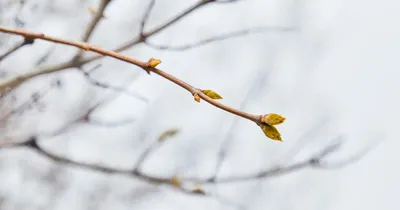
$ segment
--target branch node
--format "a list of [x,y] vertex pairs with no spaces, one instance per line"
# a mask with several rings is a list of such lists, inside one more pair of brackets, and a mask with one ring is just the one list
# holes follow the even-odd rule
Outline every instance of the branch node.
[[31,37],[25,37],[24,40],[23,44],[25,45],[29,45],[33,44],[35,39]]
[[28,147],[37,149],[38,147],[37,142],[35,141],[37,141],[36,137],[32,136],[34,137],[30,137],[29,140],[28,140],[22,145],[26,145]]
[[146,41],[148,37],[144,32],[141,32],[138,39],[138,42],[141,42],[146,43]]
[[161,63],[161,60],[159,59],[151,58],[146,62],[145,67],[142,68],[150,75],[150,73],[157,65]]

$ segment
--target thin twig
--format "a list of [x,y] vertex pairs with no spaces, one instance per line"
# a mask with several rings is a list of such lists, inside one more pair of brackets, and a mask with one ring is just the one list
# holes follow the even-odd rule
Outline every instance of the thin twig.
[[[209,178],[210,182],[211,181],[215,180],[218,176],[222,166],[227,154],[227,147],[229,143],[232,139],[233,137],[233,133],[237,126],[238,122],[238,118],[234,118],[234,119],[228,130],[228,131],[219,148],[217,159],[217,162],[215,167],[215,171],[212,177]],[[266,75],[265,71],[262,71],[261,75],[257,74],[256,76],[256,80],[252,82],[252,86],[247,92],[244,98],[240,104],[239,107],[240,110],[244,110],[252,93],[256,90],[261,82],[265,79]]]
[[147,103],[149,102],[148,99],[141,95],[135,92],[129,91],[126,89],[125,88],[112,86],[105,83],[99,81],[95,79],[89,74],[85,72],[84,71],[84,76],[87,78],[90,83],[98,87],[106,89],[109,89],[113,91],[120,92],[138,99],[143,102]]
[[38,59],[35,63],[35,65],[36,67],[41,65],[47,61],[50,56],[51,56],[55,49],[55,46],[53,46],[49,51]]
[[[93,56],[86,58],[82,58],[79,60],[74,60],[66,62],[60,63],[59,64],[46,67],[39,68],[32,72],[23,75],[23,81],[21,81],[21,78],[14,78],[10,80],[4,82],[0,82],[0,95],[3,95],[4,91],[11,88],[17,86],[25,80],[38,76],[42,75],[57,72],[69,68],[76,67],[80,67],[85,64],[101,58],[104,56]],[[185,10],[170,20],[150,31],[139,36],[127,43],[113,50],[116,52],[120,52],[130,48],[131,47],[144,42],[148,38],[162,31],[180,20],[184,17],[190,14],[208,3],[215,2],[213,1],[205,0],[201,0],[196,3]],[[10,87],[8,88],[4,86]]]
[[43,88],[41,91],[33,93],[29,99],[20,105],[16,108],[11,110],[11,111],[4,115],[0,118],[0,121],[2,121],[8,118],[12,115],[24,113],[23,112],[30,108],[41,99],[45,97],[50,91],[53,86],[54,88],[54,84],[53,84],[48,88]]
[[[189,189],[174,185],[170,182],[172,178],[164,178],[147,175],[141,172],[138,167],[137,163],[133,169],[118,169],[91,163],[85,163],[76,161],[47,151],[39,146],[36,138],[31,138],[30,140],[23,142],[15,143],[9,142],[0,144],[0,148],[27,147],[32,149],[42,155],[58,163],[65,164],[72,166],[79,167],[103,173],[124,175],[129,176],[154,184],[166,184],[174,187],[185,193],[191,193],[199,195],[208,195],[205,193],[197,193]],[[330,169],[329,163],[323,163],[323,160],[329,155],[337,151],[341,144],[333,144],[328,146],[318,153],[305,160],[285,166],[281,166],[267,169],[258,173],[242,176],[221,178],[216,180],[190,179],[181,179],[182,183],[209,184],[224,184],[268,178],[287,174],[307,168],[322,169]],[[340,167],[343,167],[354,162],[352,158],[347,160],[341,161]],[[141,157],[147,157],[148,155],[156,146],[152,145]],[[363,152],[355,156],[365,155],[367,153]],[[145,158],[141,158],[139,163],[142,163]]]
[[293,29],[289,27],[256,27],[254,28],[246,29],[238,31],[230,32],[218,35],[198,41],[194,43],[186,44],[180,46],[176,46],[160,45],[152,43],[147,40],[145,42],[146,45],[152,48],[159,50],[178,51],[182,51],[191,49],[209,44],[215,42],[229,39],[246,35],[260,33],[275,31],[283,32],[292,31],[293,31]]
[[[160,32],[171,25],[175,23],[184,17],[203,6],[210,2],[202,0],[200,1],[199,1],[195,4],[185,10],[181,13],[165,23],[158,27],[148,32],[144,33],[143,34],[140,38],[142,39],[137,41],[144,41],[142,40],[143,38],[145,39]],[[130,47],[136,43],[136,40],[134,40],[119,48],[115,51],[122,51]]]
[[[333,144],[329,145],[320,152],[303,161],[302,161],[284,166],[280,166],[272,168],[267,169],[258,173],[251,175],[246,175],[242,176],[221,178],[214,180],[207,180],[207,181],[191,179],[187,181],[192,181],[201,184],[206,184],[211,183],[222,184],[236,182],[255,180],[260,179],[278,176],[287,174],[304,169],[309,168],[329,169],[329,163],[323,164],[322,162],[327,156],[337,151],[341,144]],[[341,166],[344,166],[348,164],[355,163],[349,160],[350,161],[343,161]]]
[[[147,62],[140,61],[118,53],[117,52],[108,50],[82,42],[74,41],[67,40],[28,31],[20,29],[13,29],[5,27],[0,27],[0,31],[7,33],[19,35],[32,39],[39,39],[61,44],[72,46],[89,51],[95,52],[102,55],[112,57],[122,61],[130,63],[141,68],[147,72],[152,72],[159,75],[172,82],[180,86],[188,91],[193,95],[198,95],[202,99],[212,105],[218,108],[252,121],[259,125],[262,124],[261,119],[262,115],[255,115],[244,112],[222,104],[210,98],[206,95],[200,90],[168,73],[159,69],[149,66]],[[13,78],[2,83],[0,83],[0,90],[4,90],[8,88],[13,88],[17,86],[26,80],[32,77],[35,72],[34,72],[23,75]],[[36,74],[43,74],[43,72],[36,72]]]
[[200,195],[195,192],[193,192],[189,189],[184,188],[180,186],[173,185],[170,178],[164,178],[147,175],[141,172],[138,168],[130,169],[118,169],[106,166],[102,166],[98,164],[81,162],[73,160],[69,158],[58,155],[48,151],[42,148],[35,137],[33,137],[27,141],[14,143],[10,142],[0,143],[0,149],[7,148],[21,147],[25,147],[29,148],[33,150],[39,154],[59,164],[63,164],[68,165],[73,167],[77,167],[98,172],[108,174],[113,174],[129,176],[151,184],[165,184],[170,186],[182,192],[190,194],[195,194]]
[[156,141],[142,153],[138,159],[134,168],[135,171],[140,170],[140,169],[144,162],[149,156],[152,152],[161,146],[163,142],[157,141]]
[[[144,42],[148,38],[157,34],[170,26],[174,24],[186,16],[197,10],[203,6],[207,4],[212,2],[213,1],[201,0],[189,7],[173,18],[161,25],[147,32],[139,34],[139,36],[117,48],[112,51],[119,52],[124,51],[136,45]],[[74,67],[79,67],[89,62],[102,58],[104,56],[99,55],[95,56],[81,59],[74,62],[69,62],[61,64],[58,66],[51,66],[46,69],[40,70],[43,71],[50,70],[47,72],[52,72],[59,71],[65,68]]]
[[[96,12],[94,17],[88,26],[83,36],[82,41],[83,42],[88,42],[94,31],[94,30],[100,21],[104,16],[104,12],[107,6],[111,1],[112,0],[101,0],[99,7],[99,8]],[[79,60],[82,56],[84,52],[83,50],[80,50],[77,54],[72,60],[74,61]]]
[[325,160],[320,161],[319,166],[320,164],[319,168],[324,169],[336,169],[344,167],[352,163],[358,162],[361,158],[365,156],[380,144],[383,141],[375,141],[374,144],[370,144],[364,148],[359,152],[355,154],[350,157],[346,158],[343,160],[333,161],[329,161]]
[[145,36],[144,34],[144,30],[146,25],[151,11],[155,4],[155,1],[157,0],[150,0],[150,2],[142,18],[140,25],[140,30],[139,28],[140,34],[140,36]]
[[223,0],[218,0],[214,2],[217,3],[222,3],[220,4],[227,3],[236,3],[244,0],[229,0],[221,1]]

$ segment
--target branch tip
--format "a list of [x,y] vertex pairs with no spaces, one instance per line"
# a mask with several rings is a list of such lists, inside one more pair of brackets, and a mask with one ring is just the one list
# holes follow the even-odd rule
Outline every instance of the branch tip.
[[277,129],[272,125],[271,125],[264,123],[265,124],[261,124],[260,126],[265,135],[269,138],[273,140],[283,142],[281,135]]
[[277,125],[283,123],[286,119],[286,118],[278,114],[272,113],[264,115],[261,118],[261,122],[264,123],[268,124],[269,125]]

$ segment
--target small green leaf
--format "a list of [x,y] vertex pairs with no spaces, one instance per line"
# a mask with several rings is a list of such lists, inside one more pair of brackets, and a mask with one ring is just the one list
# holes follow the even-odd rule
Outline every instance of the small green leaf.
[[261,119],[262,122],[270,125],[276,125],[280,124],[284,122],[286,118],[278,114],[272,113],[264,115]]
[[161,133],[158,139],[158,141],[162,142],[163,141],[168,138],[176,135],[179,131],[179,129],[177,129],[173,128],[175,129],[170,129],[165,131]]
[[263,124],[260,126],[264,133],[267,137],[273,140],[280,141],[282,141],[281,135],[277,129],[272,125],[264,124]]
[[161,63],[161,60],[160,59],[150,58],[148,62],[147,63],[148,66],[151,67],[155,68],[157,65]]
[[221,95],[220,95],[214,91],[210,90],[201,90],[203,93],[212,99],[216,100],[221,99],[223,99]]

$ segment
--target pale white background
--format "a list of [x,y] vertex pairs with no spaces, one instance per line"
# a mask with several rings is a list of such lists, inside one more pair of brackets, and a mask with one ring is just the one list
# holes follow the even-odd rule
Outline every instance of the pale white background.
[[[88,84],[79,72],[73,69],[33,80],[18,90],[19,104],[34,91],[47,88],[55,78],[61,78],[62,88],[53,90],[42,100],[45,105],[44,113],[32,110],[10,120],[2,130],[1,137],[6,140],[23,141],[32,135],[41,135],[42,145],[50,150],[77,160],[96,162],[114,167],[129,168],[143,149],[154,141],[165,129],[178,128],[182,131],[162,147],[145,163],[144,170],[148,173],[169,176],[208,177],[212,172],[219,146],[225,138],[232,123],[236,123],[228,149],[228,155],[221,172],[221,176],[250,174],[277,164],[285,164],[304,159],[318,151],[339,136],[343,136],[344,144],[341,150],[329,157],[331,161],[343,160],[373,145],[373,150],[358,162],[338,170],[303,170],[286,176],[210,189],[222,198],[188,196],[165,187],[150,186],[128,177],[103,175],[91,171],[60,166],[25,149],[2,149],[0,153],[0,195],[2,199],[1,209],[272,209],[397,209],[398,203],[395,199],[400,194],[398,141],[399,98],[397,94],[399,76],[400,30],[398,26],[400,3],[392,0],[375,1],[369,0],[330,1],[292,0],[243,0],[237,3],[206,6],[151,39],[155,43],[177,46],[226,32],[260,26],[292,27],[292,31],[273,31],[231,39],[182,52],[159,51],[140,45],[123,53],[144,61],[153,56],[162,59],[161,68],[198,87],[217,90],[224,98],[223,103],[237,108],[247,96],[244,110],[257,115],[271,112],[282,113],[288,120],[279,127],[285,143],[269,141],[254,124],[221,111],[205,103],[196,104],[189,93],[156,75],[148,76],[135,67],[112,59],[105,59],[88,64],[85,68],[101,63],[102,67],[94,74],[99,80],[119,86],[126,85],[132,90],[149,98],[149,105],[124,94],[94,113],[93,118],[104,123],[136,119],[133,123],[111,128],[81,124],[73,125],[62,134],[54,137],[44,137],[61,128],[104,96],[105,91]],[[26,28],[62,38],[78,40],[85,26],[92,18],[87,8],[99,1],[57,0],[30,0],[20,12],[18,7],[1,8],[2,25],[16,27],[11,18],[19,11],[19,18],[26,22]],[[148,1],[114,0],[105,11],[107,19],[101,22],[90,42],[111,49],[136,36],[139,22]],[[77,50],[72,48],[38,41],[32,46],[23,48],[0,64],[0,72],[7,76],[32,70],[37,59],[55,46],[47,64],[51,65],[69,59]],[[154,28],[197,1],[191,0],[158,0],[151,15],[147,29]],[[1,35],[1,51],[14,44],[19,38]],[[302,146],[300,154],[291,158],[291,150]],[[30,9],[35,4],[37,8],[33,13]],[[2,5],[13,1],[1,0]],[[7,104],[1,104],[4,111]]]

